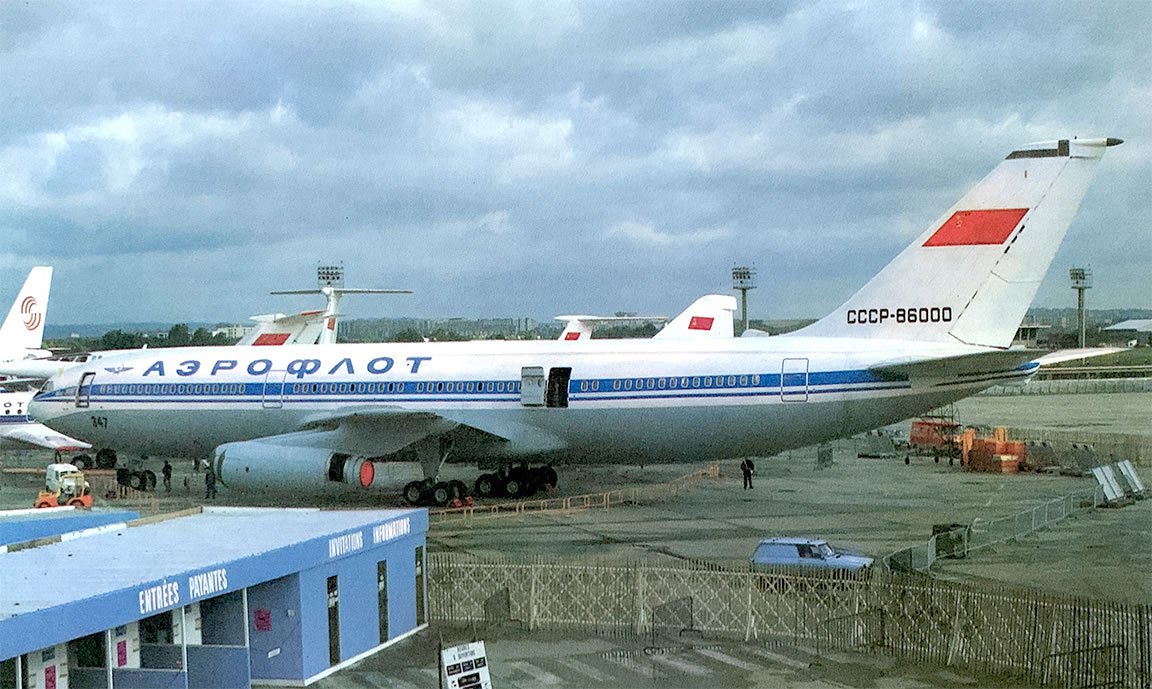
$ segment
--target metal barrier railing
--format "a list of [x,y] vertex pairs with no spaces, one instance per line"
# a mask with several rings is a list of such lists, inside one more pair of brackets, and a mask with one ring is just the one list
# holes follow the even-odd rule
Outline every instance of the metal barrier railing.
[[[963,531],[961,544],[962,552],[948,552],[961,557],[971,552],[1024,537],[1069,517],[1098,507],[1105,502],[1103,491],[1097,487],[1092,490],[1079,491],[1047,501],[1035,507],[1009,516],[988,520],[979,517],[958,531]],[[937,534],[930,537],[925,543],[901,549],[880,559],[888,570],[900,572],[926,572],[932,567],[938,556],[941,537],[955,538],[950,534]]]
[[562,497],[468,506],[455,508],[429,510],[429,525],[452,523],[511,516],[522,516],[529,513],[563,513],[591,509],[608,509],[618,506],[674,497],[701,480],[719,478],[719,463],[711,463],[703,468],[665,483],[634,487],[603,492]]

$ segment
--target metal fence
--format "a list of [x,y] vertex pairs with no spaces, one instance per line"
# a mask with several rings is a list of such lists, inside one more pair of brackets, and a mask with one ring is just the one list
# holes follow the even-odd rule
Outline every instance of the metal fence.
[[1140,378],[1120,379],[1111,379],[1065,380],[1033,380],[1023,384],[993,386],[978,394],[988,396],[1010,396],[1033,395],[1121,393],[1152,392],[1152,378]]
[[434,509],[429,511],[430,525],[457,523],[469,524],[474,521],[505,516],[519,516],[531,513],[566,513],[574,511],[592,509],[605,509],[675,497],[701,480],[718,478],[720,474],[719,464],[713,461],[702,468],[665,483],[644,485],[596,493],[552,498],[531,499],[455,508]]
[[882,562],[887,569],[898,572],[927,572],[940,556],[962,557],[969,553],[997,544],[1019,539],[1047,526],[1059,522],[1074,514],[1082,513],[1104,504],[1106,499],[1101,488],[1081,491],[1050,500],[1031,509],[1022,511],[1010,516],[987,520],[979,517],[970,524],[959,526],[946,532],[931,536],[925,543],[900,550],[882,558]]
[[1152,681],[1152,614],[1149,607],[1090,601],[1027,591],[998,592],[918,577],[839,572],[800,575],[781,571],[732,571],[700,563],[677,565],[646,563],[629,564],[517,559],[482,560],[459,554],[437,553],[430,556],[430,612],[435,621],[478,626],[514,623],[529,629],[563,629],[623,636],[639,636],[692,631],[703,637],[811,644],[819,650],[850,649],[889,654],[915,661],[1013,677],[1054,686],[1148,687]]

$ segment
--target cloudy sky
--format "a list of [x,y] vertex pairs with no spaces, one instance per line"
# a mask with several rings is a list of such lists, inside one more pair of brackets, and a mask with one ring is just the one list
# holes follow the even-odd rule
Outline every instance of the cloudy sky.
[[314,306],[317,300],[268,296],[270,290],[313,286],[316,261],[344,261],[351,286],[412,288],[412,297],[349,297],[348,316],[512,316],[626,310],[673,315],[700,294],[728,290],[734,263],[756,263],[762,285],[752,296],[752,317],[815,317],[835,308],[1018,144],[1067,136],[1118,136],[1128,143],[1109,152],[1035,303],[1039,306],[1074,305],[1066,268],[1085,263],[1096,271],[1091,307],[1152,306],[1152,2],[561,2],[451,2],[3,2],[0,10],[0,296],[6,305],[32,264],[57,267],[49,322],[220,321]]

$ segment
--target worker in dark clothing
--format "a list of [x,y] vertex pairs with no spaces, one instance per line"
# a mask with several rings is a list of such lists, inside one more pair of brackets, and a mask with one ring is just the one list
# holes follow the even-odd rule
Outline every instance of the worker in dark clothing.
[[754,464],[750,459],[744,458],[741,463],[740,467],[743,477],[743,489],[753,489],[752,476],[755,470]]
[[206,492],[205,499],[214,499],[217,493],[216,482],[216,476],[211,466],[210,465],[205,468],[205,478]]
[[167,493],[171,492],[172,467],[168,460],[165,460],[162,469],[163,484]]

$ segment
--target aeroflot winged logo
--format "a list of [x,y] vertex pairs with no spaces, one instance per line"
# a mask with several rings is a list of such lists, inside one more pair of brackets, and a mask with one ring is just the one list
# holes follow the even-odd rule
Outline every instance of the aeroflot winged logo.
[[26,330],[33,331],[39,328],[42,322],[42,313],[36,309],[37,302],[35,296],[26,296],[22,301],[20,307],[20,311],[23,317],[23,322]]
[[111,373],[115,374],[119,374],[131,370],[135,367],[129,366],[118,365],[114,367],[105,367],[104,370]]
[[1000,245],[1010,236],[1030,209],[1024,208],[956,211],[924,244],[925,247],[944,246]]

